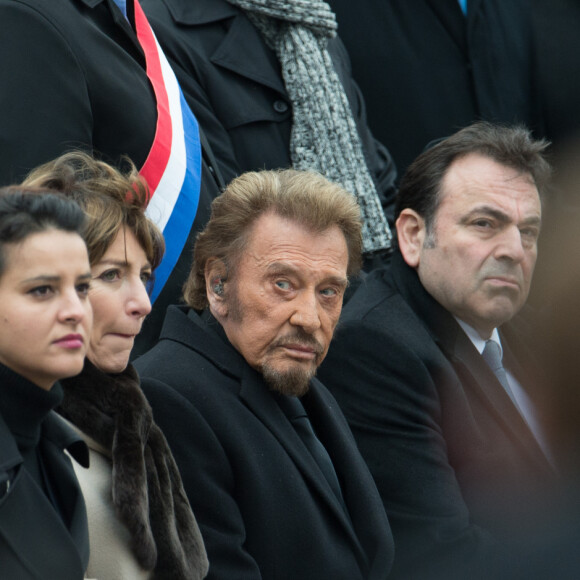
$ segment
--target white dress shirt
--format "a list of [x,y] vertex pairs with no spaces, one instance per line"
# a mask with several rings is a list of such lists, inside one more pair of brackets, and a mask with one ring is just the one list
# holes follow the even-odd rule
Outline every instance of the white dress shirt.
[[[528,394],[509,369],[505,368],[509,385],[513,394],[508,394],[513,401],[515,398],[515,405],[530,429],[535,438],[549,461],[553,465],[551,454],[544,431],[538,419],[538,412]],[[489,339],[483,339],[479,333],[472,327],[460,319],[455,318],[458,323],[471,341],[480,354],[482,354],[487,340],[492,340],[498,344],[503,358],[503,350],[497,328],[494,328]]]

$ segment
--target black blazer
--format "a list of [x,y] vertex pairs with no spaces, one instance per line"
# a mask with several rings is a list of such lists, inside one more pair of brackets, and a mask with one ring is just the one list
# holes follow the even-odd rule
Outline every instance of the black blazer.
[[478,119],[508,123],[520,122],[540,130],[538,98],[535,77],[530,0],[470,0],[467,19],[462,13],[458,0],[328,0],[337,15],[340,34],[351,58],[354,78],[361,88],[367,105],[369,126],[378,140],[389,148],[400,175],[431,140],[447,136]]
[[3,110],[2,135],[0,142],[0,183],[6,185],[21,179],[29,170],[73,148],[80,148],[103,155],[109,162],[118,163],[121,155],[129,155],[138,167],[144,163],[155,133],[157,115],[154,94],[145,72],[144,56],[130,25],[111,0],[0,0],[0,102]]
[[184,485],[204,538],[210,563],[209,578],[315,580],[386,579],[392,561],[393,548],[390,530],[377,490],[335,400],[316,379],[303,401],[314,427],[333,460],[350,516],[346,515],[318,467],[261,378],[231,345],[196,315],[193,320],[184,310],[173,307],[168,310],[161,340],[155,348],[136,361],[143,388],[152,405],[156,421],[165,433],[181,472]]
[[[261,35],[242,11],[225,0],[143,0],[142,5],[168,57],[172,63],[191,108],[199,118],[226,178],[230,179],[243,171],[291,167],[289,148],[292,121],[292,111],[276,55],[267,46]],[[396,172],[388,151],[374,139],[367,125],[365,106],[359,89],[352,80],[349,58],[341,41],[336,38],[329,42],[328,49],[351,106],[370,172],[374,179],[384,204],[389,206],[388,217],[392,218],[391,203],[395,194],[394,183]]]
[[23,466],[23,461],[13,437],[0,414],[0,577],[7,580],[43,580],[52,579],[67,580],[82,579],[88,563],[89,553],[88,527],[84,501],[70,460],[64,453],[65,449],[81,464],[88,468],[88,448],[64,423],[53,411],[44,421],[39,446],[60,500],[68,527],[56,512],[43,491]]
[[530,0],[534,26],[535,49],[537,54],[538,82],[547,137],[557,146],[569,146],[573,143],[577,146],[580,135],[580,117],[579,113],[580,83],[577,73],[580,62],[580,46],[577,32],[580,25],[580,4],[574,0],[554,0],[548,4],[539,0]]
[[[72,149],[81,149],[96,153],[112,164],[119,164],[121,156],[128,155],[139,168],[147,158],[155,134],[157,115],[154,94],[146,75],[144,55],[130,24],[111,0],[0,0],[0,109],[2,113],[0,136],[0,186],[20,181],[31,169]],[[197,215],[181,257],[137,340],[136,353],[150,348],[157,339],[167,306],[180,300],[182,286],[189,272],[195,235],[205,226],[210,213],[210,203],[220,192],[219,170],[212,161],[212,153],[203,141],[202,183]],[[128,10],[132,9],[132,0],[127,0]]]
[[[478,556],[489,557],[503,532],[513,523],[522,526],[530,513],[531,497],[553,481],[554,472],[529,429],[495,376],[454,318],[425,291],[417,275],[397,252],[391,268],[379,270],[367,277],[346,307],[328,355],[319,372],[320,377],[337,398],[379,488],[393,531],[396,549],[393,577],[408,579],[422,566],[435,572],[435,562],[449,558],[458,568],[470,563],[481,564]],[[507,328],[501,333],[505,364],[523,386],[531,385],[531,362],[522,345]]]

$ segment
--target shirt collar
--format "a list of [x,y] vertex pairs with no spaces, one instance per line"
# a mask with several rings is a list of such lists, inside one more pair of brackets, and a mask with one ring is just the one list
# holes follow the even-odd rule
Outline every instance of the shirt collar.
[[[480,354],[482,353],[485,347],[487,340],[482,338],[478,332],[474,328],[463,321],[456,317],[455,319],[471,341]],[[501,342],[497,328],[494,328],[489,339],[495,341],[499,345],[500,349],[500,354],[503,359],[503,350]]]

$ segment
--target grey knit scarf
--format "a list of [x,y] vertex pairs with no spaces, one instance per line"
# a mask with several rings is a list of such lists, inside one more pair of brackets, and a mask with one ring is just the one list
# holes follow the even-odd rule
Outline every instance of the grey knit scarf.
[[247,12],[247,16],[261,32],[266,42],[275,52],[279,60],[286,89],[293,108],[293,122],[290,147],[290,155],[295,169],[318,171],[356,196],[360,205],[363,224],[363,251],[367,254],[391,248],[392,236],[373,181],[368,169],[348,100],[326,47],[328,40],[336,35],[337,26],[335,16],[328,4],[320,0],[226,0]]

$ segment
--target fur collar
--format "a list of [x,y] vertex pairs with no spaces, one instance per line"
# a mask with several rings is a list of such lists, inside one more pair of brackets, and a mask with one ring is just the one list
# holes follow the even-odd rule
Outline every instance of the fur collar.
[[132,548],[137,559],[145,569],[154,570],[154,579],[191,580],[204,578],[208,569],[208,563],[201,535],[184,491],[180,475],[164,435],[153,420],[151,409],[140,387],[139,377],[131,365],[122,373],[115,375],[104,374],[87,360],[81,375],[61,381],[65,394],[60,413],[95,441],[112,452],[112,499],[118,515],[132,535]]

